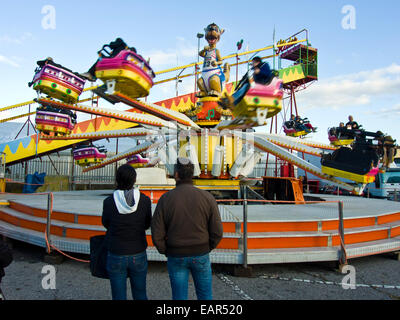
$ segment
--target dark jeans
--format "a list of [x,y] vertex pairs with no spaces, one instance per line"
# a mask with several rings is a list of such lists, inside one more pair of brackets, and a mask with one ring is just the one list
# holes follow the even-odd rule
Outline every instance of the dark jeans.
[[305,125],[301,124],[296,124],[296,125],[295,127],[297,131],[308,131]]
[[0,301],[5,300],[5,297],[0,287]]
[[240,87],[242,88],[240,88],[233,93],[232,96],[234,99],[234,105],[236,106],[243,98],[246,94],[247,92],[250,88],[250,84],[247,80],[247,82]]
[[187,300],[188,296],[188,284],[189,272],[191,273],[194,283],[198,300],[212,300],[212,272],[209,254],[199,256],[183,257],[173,257],[169,256],[167,263],[172,292],[172,296],[173,300]]
[[127,298],[126,291],[127,293],[127,278],[131,279],[130,280],[132,295],[133,299],[138,300],[147,300],[146,287],[146,280],[148,263],[146,251],[133,255],[115,255],[109,252],[107,259],[107,269],[109,276],[111,285],[112,297],[113,300],[126,300]]

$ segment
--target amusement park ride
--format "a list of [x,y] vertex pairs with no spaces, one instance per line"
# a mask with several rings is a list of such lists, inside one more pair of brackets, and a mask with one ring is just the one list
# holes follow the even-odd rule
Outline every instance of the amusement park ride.
[[[199,90],[196,95],[189,95],[186,102],[167,107],[161,103],[156,104],[141,100],[149,94],[156,74],[145,59],[127,47],[116,55],[104,50],[99,51],[101,58],[96,66],[95,76],[103,82],[103,86],[88,88],[111,103],[122,103],[132,108],[126,111],[83,105],[79,99],[85,84],[84,77],[49,60],[41,67],[36,69],[32,88],[37,91],[36,129],[41,133],[36,136],[34,155],[32,150],[24,157],[31,158],[40,154],[39,146],[41,141],[48,143],[65,143],[56,146],[61,149],[73,147],[73,156],[77,164],[84,167],[83,172],[94,170],[123,159],[135,167],[153,166],[160,162],[165,164],[168,175],[173,176],[173,164],[178,156],[188,157],[195,165],[195,184],[210,185],[228,184],[237,186],[248,175],[264,153],[270,154],[354,194],[361,194],[366,184],[372,181],[379,170],[383,170],[393,161],[395,146],[394,141],[381,133],[372,133],[362,130],[347,132],[346,139],[342,139],[346,134],[338,134],[339,130],[332,129],[329,134],[331,145],[311,142],[300,138],[315,130],[305,118],[300,129],[286,122],[282,125],[287,136],[277,135],[277,114],[282,110],[284,94],[289,102],[286,112],[298,116],[295,94],[318,79],[317,65],[318,50],[310,46],[307,30],[302,31],[269,47],[243,53],[248,54],[272,49],[274,61],[278,57],[278,70],[267,84],[255,83],[252,67],[235,90],[245,82],[249,87],[237,105],[222,109],[220,100],[233,94],[234,84],[228,83],[231,65],[227,64],[221,67],[222,61],[239,55],[221,56],[216,46],[223,32],[216,24],[210,24],[205,30],[208,44],[199,54],[204,60],[203,69],[197,83]],[[100,130],[95,127],[93,131],[77,132],[76,111],[120,121],[124,125],[121,129],[116,126]],[[107,158],[105,149],[93,145],[92,141],[108,138],[135,136],[141,143],[126,151]],[[322,169],[304,160],[304,152],[321,158]],[[267,125],[267,119],[271,119],[270,133],[252,132],[254,128]],[[15,153],[5,147],[3,151],[11,163],[24,158],[12,160]],[[282,61],[289,61],[292,65],[282,68]],[[347,178],[354,183],[345,182],[337,178]],[[302,33],[306,34],[305,39],[297,40]],[[292,152],[303,153],[303,158]],[[189,65],[196,67],[195,74],[199,63]],[[151,158],[144,155],[156,155]]]
[[[162,71],[154,72],[147,61],[131,48],[126,47],[118,52],[99,51],[101,57],[96,64],[95,76],[104,83],[99,86],[93,85],[85,89],[85,77],[49,60],[36,69],[31,85],[38,95],[36,100],[3,108],[0,111],[36,104],[36,134],[5,143],[0,145],[2,167],[11,165],[62,150],[71,149],[75,163],[87,172],[122,161],[147,172],[155,172],[163,178],[140,186],[141,191],[149,195],[154,205],[163,193],[173,188],[173,183],[160,185],[172,176],[177,157],[189,157],[195,166],[193,182],[197,187],[214,192],[214,196],[235,202],[243,201],[240,193],[242,185],[254,185],[256,179],[247,178],[263,154],[271,155],[290,166],[295,166],[342,189],[359,196],[369,183],[391,166],[397,146],[391,137],[361,129],[331,128],[328,133],[330,144],[317,143],[303,137],[316,130],[305,118],[300,120],[295,96],[298,91],[305,89],[318,79],[318,52],[309,42],[307,29],[267,47],[222,57],[216,46],[223,32],[216,24],[210,24],[205,30],[206,47],[198,53],[205,61]],[[212,256],[213,262],[243,264],[249,254],[249,263],[296,262],[337,260],[339,247],[343,242],[338,233],[337,203],[328,200],[323,204],[305,204],[304,199],[291,205],[279,203],[276,190],[283,191],[291,177],[263,177],[264,201],[275,203],[266,210],[264,205],[254,205],[248,225],[240,218],[242,207],[220,205],[224,237]],[[0,234],[42,246],[50,246],[43,230],[49,230],[58,249],[71,252],[88,253],[90,237],[104,233],[99,205],[104,197],[104,189],[97,193],[63,192],[53,194],[60,199],[55,202],[54,212],[47,208],[36,206],[38,202],[29,197],[22,199],[10,194],[8,208],[0,208]],[[359,204],[360,197],[353,197],[354,206],[344,221],[346,241],[350,244],[349,257],[400,250],[400,212],[377,205]],[[241,81],[229,82],[231,68],[247,63],[254,63],[254,59],[239,62],[239,57],[272,50],[272,55],[260,57],[264,60],[272,58],[278,60],[278,71],[273,70],[267,82],[259,82],[259,74],[263,66],[253,64]],[[152,86],[190,76],[196,76],[194,93],[175,97],[154,103],[147,102]],[[95,140],[130,137],[136,140],[130,148],[109,157],[104,147],[94,145]],[[154,77],[168,73],[194,67],[194,72],[155,82]],[[152,248],[151,235],[147,234],[151,260],[166,260]],[[314,165],[303,158],[305,153],[321,159],[321,166]],[[298,178],[293,180],[293,193],[303,195]],[[77,122],[78,113],[87,113],[93,117],[89,120]],[[285,134],[278,134],[278,116],[284,113],[282,127]],[[112,107],[117,103],[130,107],[123,112]],[[102,98],[111,103],[111,108],[101,107]],[[89,91],[93,95],[85,100],[80,96]],[[333,216],[326,216],[325,208],[332,208]],[[287,115],[293,116],[294,123],[285,122]],[[236,57],[236,64],[222,63]],[[64,206],[72,199],[68,213]],[[153,168],[161,163],[165,169]],[[265,130],[269,118],[270,131]]]

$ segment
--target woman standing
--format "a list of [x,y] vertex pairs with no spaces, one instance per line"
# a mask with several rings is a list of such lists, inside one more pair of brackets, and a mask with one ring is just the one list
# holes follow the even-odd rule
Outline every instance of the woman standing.
[[[2,278],[5,274],[4,269],[5,268],[9,265],[10,265],[13,260],[13,255],[11,250],[7,243],[1,238],[3,238],[0,234],[0,284],[2,279]],[[0,287],[0,301],[5,299]]]
[[146,252],[147,244],[145,230],[149,228],[151,224],[151,199],[133,187],[136,181],[136,172],[134,168],[127,164],[119,167],[116,175],[117,187],[112,196],[107,197],[103,203],[102,223],[107,230],[108,243],[107,269],[109,276],[113,300],[126,300],[126,289],[127,277],[130,281],[133,300],[147,300],[146,287],[147,265],[147,256]]

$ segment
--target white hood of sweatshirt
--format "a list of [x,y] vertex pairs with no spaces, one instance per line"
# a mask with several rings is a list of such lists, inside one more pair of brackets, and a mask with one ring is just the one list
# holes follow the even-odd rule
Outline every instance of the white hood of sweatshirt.
[[135,212],[136,212],[140,197],[140,193],[139,189],[134,188],[133,191],[134,200],[134,204],[133,206],[129,206],[126,201],[125,197],[124,192],[123,190],[115,190],[113,194],[113,196],[117,209],[120,214],[129,214]]

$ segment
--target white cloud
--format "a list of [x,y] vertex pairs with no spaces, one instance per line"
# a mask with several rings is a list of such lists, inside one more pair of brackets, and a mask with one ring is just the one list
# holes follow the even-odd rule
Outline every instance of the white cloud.
[[8,35],[4,35],[0,36],[0,43],[11,44],[16,44],[20,45],[24,43],[25,41],[34,39],[33,34],[29,32],[25,32],[21,35],[16,37],[13,37]]
[[[8,47],[10,44],[13,45],[21,45],[25,42],[29,40],[33,40],[34,38],[33,34],[29,32],[24,32],[23,34],[15,37],[8,35],[9,34],[0,35],[0,45],[4,44],[3,45]],[[8,57],[5,56],[0,54],[0,63],[6,64],[10,66],[18,68],[20,64],[24,59],[16,56]]]
[[329,107],[335,109],[343,107],[367,105],[384,97],[394,96],[398,96],[400,92],[400,65],[394,63],[388,67],[346,75],[333,77],[329,79],[321,80],[311,86],[307,90],[297,93],[298,103],[302,105],[305,109],[310,108],[317,108]]
[[13,60],[2,55],[0,55],[0,63],[2,63],[15,67],[19,68],[21,66]]
[[152,68],[157,70],[161,67],[167,66],[170,67],[174,65],[178,65],[187,64],[197,61],[197,47],[187,41],[182,37],[177,37],[175,48],[168,48],[164,50],[153,50],[148,52],[144,52],[143,55],[146,59],[149,57]]
[[194,77],[190,77],[184,79],[176,85],[176,81],[173,80],[156,86],[151,89],[151,93],[150,98],[151,101],[158,101],[177,96],[176,95],[176,91],[178,91],[178,96],[191,93],[195,92],[194,91]]
[[383,108],[377,111],[372,111],[371,114],[387,117],[389,115],[393,116],[394,115],[400,115],[400,104],[398,104],[392,107],[387,108]]
[[150,64],[152,68],[162,65],[172,64],[171,63],[171,62],[175,62],[177,58],[176,52],[170,52],[159,50],[155,50],[143,55],[145,57],[149,57],[150,59]]

